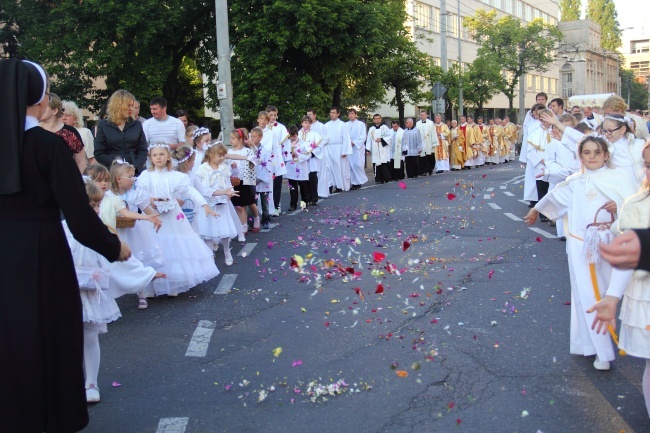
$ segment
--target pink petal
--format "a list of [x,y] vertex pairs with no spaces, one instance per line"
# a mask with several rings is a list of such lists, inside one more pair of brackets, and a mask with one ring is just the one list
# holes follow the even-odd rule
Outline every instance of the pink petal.
[[400,188],[404,190],[405,188],[406,190],[407,185],[403,182],[399,182],[398,185]]

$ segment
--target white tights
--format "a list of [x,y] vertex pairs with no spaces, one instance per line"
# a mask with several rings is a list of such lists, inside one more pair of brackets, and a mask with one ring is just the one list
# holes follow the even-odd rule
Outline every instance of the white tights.
[[93,385],[97,385],[97,380],[100,363],[100,354],[99,337],[98,339],[99,331],[97,330],[84,328],[84,361],[86,381],[85,382],[85,386]]

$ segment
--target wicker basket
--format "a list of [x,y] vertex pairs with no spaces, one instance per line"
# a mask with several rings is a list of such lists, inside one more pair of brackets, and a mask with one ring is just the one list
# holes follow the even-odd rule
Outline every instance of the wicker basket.
[[135,226],[136,220],[134,219],[123,217],[118,215],[116,219],[116,228],[121,229],[132,228]]
[[182,208],[181,209],[190,223],[193,221],[195,215],[194,204],[192,200],[188,198],[184,200],[184,203]]

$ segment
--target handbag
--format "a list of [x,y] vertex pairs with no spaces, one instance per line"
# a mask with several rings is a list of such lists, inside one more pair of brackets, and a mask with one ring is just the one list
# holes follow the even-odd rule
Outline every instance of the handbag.
[[192,200],[188,198],[184,200],[184,203],[182,208],[181,209],[190,223],[193,221],[195,215],[194,204]]
[[583,251],[587,263],[594,264],[599,262],[600,258],[598,244],[610,244],[615,237],[610,228],[615,220],[614,214],[611,214],[611,220],[608,222],[597,222],[598,215],[600,211],[605,209],[605,205],[602,205],[596,212],[593,223],[588,224],[584,238]]

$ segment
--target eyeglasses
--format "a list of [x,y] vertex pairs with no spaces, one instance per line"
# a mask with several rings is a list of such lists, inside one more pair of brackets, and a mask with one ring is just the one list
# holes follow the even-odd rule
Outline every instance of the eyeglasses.
[[622,125],[617,128],[610,130],[602,130],[603,134],[607,135],[611,134],[616,131],[622,128],[624,126]]

